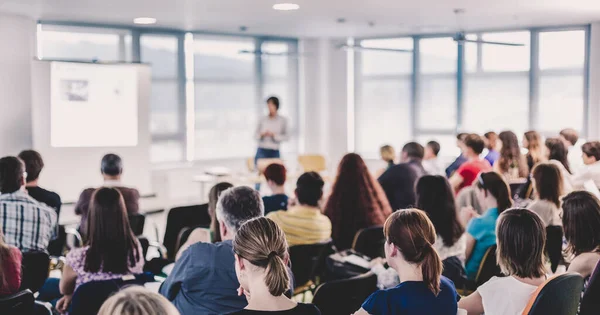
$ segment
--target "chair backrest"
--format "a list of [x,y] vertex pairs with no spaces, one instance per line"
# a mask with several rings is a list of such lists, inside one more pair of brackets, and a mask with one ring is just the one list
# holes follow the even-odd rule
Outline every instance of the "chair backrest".
[[129,214],[128,217],[131,228],[136,237],[137,236],[142,235],[144,231],[145,221],[146,218],[144,214],[138,213],[136,214]]
[[493,245],[488,248],[481,262],[476,279],[476,286],[478,287],[485,283],[493,277],[496,276],[503,276],[499,266],[498,267],[497,262],[496,255],[497,245]]
[[177,253],[181,247],[187,240],[195,228],[196,227],[185,227],[180,230],[180,231],[178,235],[176,243],[174,249],[175,253]]
[[211,219],[208,210],[208,204],[204,204],[200,205],[196,205],[172,208],[168,214],[163,244],[167,250],[168,255],[168,259],[174,260],[176,254],[175,247],[179,233],[184,227],[191,227],[198,226],[208,228],[210,227]]
[[357,232],[354,239],[352,248],[357,252],[367,256],[371,258],[381,257],[385,257],[384,249],[385,237],[383,233],[383,227],[378,226],[376,227],[371,227],[360,230]]
[[298,162],[302,167],[304,172],[310,172],[312,171],[317,172],[326,171],[326,161],[324,156],[320,155],[299,155],[298,158]]
[[35,293],[42,287],[49,275],[50,259],[49,255],[47,253],[39,251],[31,251],[22,253],[22,277],[20,290],[24,290],[28,289]]
[[301,245],[291,246],[289,250],[292,272],[295,279],[295,286],[297,287],[305,285],[308,281],[314,281],[317,275],[325,269],[325,260],[328,255],[333,252],[331,241],[326,243],[322,243],[307,245]]
[[548,257],[549,257],[551,264],[551,269],[553,273],[556,272],[558,266],[562,257],[563,235],[563,228],[560,226],[548,226],[546,229],[547,238],[545,248]]
[[466,271],[460,258],[456,256],[452,256],[447,258],[443,260],[443,270],[442,275],[447,278],[454,282],[456,289],[466,289],[467,284],[467,280]]
[[377,277],[373,272],[368,273],[347,279],[330,281],[322,284],[316,289],[312,303],[316,305],[320,310],[322,314],[330,314],[334,315],[339,314],[352,314],[361,308],[362,304],[371,294],[377,290]]
[[580,315],[589,315],[598,314],[600,307],[600,261],[596,266],[595,270],[590,277],[585,291],[582,298],[580,308]]
[[123,278],[111,280],[97,281],[88,282],[79,286],[74,293],[73,296],[69,313],[71,315],[75,315],[79,314],[84,315],[93,314],[97,314],[103,303],[114,293],[120,290],[122,287],[132,285],[143,285],[148,282],[154,282],[154,277],[149,273],[145,273],[143,274],[135,275],[133,279],[124,280]]
[[[573,315],[577,314],[580,299],[583,286],[583,279],[579,274],[569,273],[551,278],[539,287],[532,296],[527,306],[522,313],[524,315],[545,315],[550,314]],[[598,310],[595,311],[596,315]]]
[[34,304],[35,299],[33,293],[29,290],[23,290],[14,294],[0,297],[0,314],[14,315],[21,314],[31,314],[33,310]]

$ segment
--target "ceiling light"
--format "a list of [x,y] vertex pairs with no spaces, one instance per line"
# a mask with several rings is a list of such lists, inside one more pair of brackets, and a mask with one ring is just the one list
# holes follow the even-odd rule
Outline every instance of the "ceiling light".
[[285,11],[297,10],[301,7],[297,4],[291,3],[281,3],[273,5],[273,8],[274,10]]
[[156,18],[148,17],[139,17],[134,19],[134,23],[136,24],[145,25],[155,24],[157,21],[157,19]]

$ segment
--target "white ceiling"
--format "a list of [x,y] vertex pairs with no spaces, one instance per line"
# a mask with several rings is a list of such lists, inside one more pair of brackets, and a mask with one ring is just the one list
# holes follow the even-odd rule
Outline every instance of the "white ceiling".
[[[36,19],[94,23],[131,25],[134,17],[150,16],[158,19],[157,27],[164,27],[230,33],[237,33],[242,25],[248,28],[247,33],[271,35],[307,37],[336,36],[378,36],[394,34],[431,33],[450,33],[458,30],[457,22],[453,12],[453,8],[464,8],[466,12],[461,19],[460,25],[467,30],[515,28],[523,26],[548,26],[587,23],[600,20],[600,0],[284,0],[94,0],[0,0],[0,11],[29,16]],[[277,2],[292,2],[300,4],[300,10],[288,12],[275,11],[270,7]],[[335,21],[339,18],[346,18],[346,23],[340,24]]]

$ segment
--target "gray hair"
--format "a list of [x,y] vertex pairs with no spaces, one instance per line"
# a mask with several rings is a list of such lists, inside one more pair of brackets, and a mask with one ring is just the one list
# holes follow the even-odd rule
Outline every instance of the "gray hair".
[[247,221],[264,215],[264,205],[261,197],[257,190],[247,187],[242,186],[228,189],[222,192],[218,200],[216,208],[216,216],[218,221],[223,223],[234,232],[237,232],[241,225]]

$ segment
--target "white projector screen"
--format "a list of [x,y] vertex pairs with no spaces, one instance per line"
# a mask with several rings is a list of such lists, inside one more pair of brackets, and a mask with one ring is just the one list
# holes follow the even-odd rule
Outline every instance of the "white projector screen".
[[51,147],[113,147],[136,146],[138,142],[138,87],[137,68],[120,65],[102,65],[78,63],[52,62],[51,67]]

